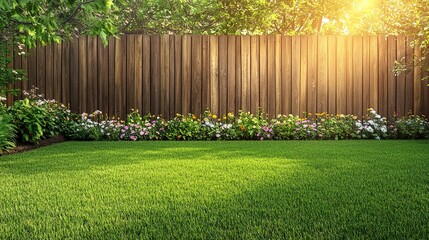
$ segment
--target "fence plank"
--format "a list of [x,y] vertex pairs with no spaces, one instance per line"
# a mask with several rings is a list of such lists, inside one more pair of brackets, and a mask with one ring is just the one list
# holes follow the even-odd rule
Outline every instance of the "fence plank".
[[[160,66],[161,51],[160,36],[151,36],[151,46],[150,50],[151,54],[150,53],[151,64],[150,68],[151,68],[150,84],[151,90],[151,108],[150,112],[155,115],[161,113],[161,107],[160,102],[162,93],[160,95],[161,87],[161,64]],[[188,57],[189,61],[190,59],[189,55],[183,56],[183,58]],[[190,76],[187,76],[187,77],[190,82]],[[188,99],[183,99],[186,100],[190,104]],[[188,67],[191,64],[189,63]]]
[[362,111],[362,86],[363,78],[362,74],[363,64],[362,58],[363,60],[362,51],[362,37],[360,36],[353,36],[352,41],[353,39],[353,80],[352,78],[353,84],[353,105],[352,103],[353,111],[352,109],[353,114],[361,118],[362,116],[365,112]]
[[97,65],[97,38],[95,37],[88,37],[88,49],[87,47],[88,55],[88,92],[87,97],[88,101],[87,104],[88,111],[92,112],[98,109],[98,99],[96,94],[91,94],[94,92],[98,92],[98,86]]
[[387,85],[388,91],[387,93],[388,97],[387,108],[387,112],[386,116],[391,116],[395,113],[396,109],[396,99],[397,79],[393,72],[392,71],[394,67],[394,63],[396,59],[397,49],[397,42],[395,37],[389,35],[388,40],[388,46],[387,57],[388,61],[387,68],[388,72],[387,79]]
[[174,36],[170,35],[169,36],[169,86],[169,114],[170,118],[174,117],[177,112],[175,109],[175,70],[176,72],[175,65],[175,47]]
[[328,110],[328,53],[328,47],[327,36],[320,35],[318,36],[317,55],[317,103],[316,112],[327,112]]
[[272,35],[268,37],[267,56],[268,60],[267,62],[268,68],[267,72],[268,82],[268,93],[267,98],[268,96],[267,109],[267,113],[272,117],[276,115],[276,68],[275,70],[276,64],[276,54],[275,49],[276,51],[275,41],[275,37],[276,36]]
[[71,111],[76,112],[80,112],[80,107],[79,109],[80,104],[79,83],[79,75],[80,77],[79,70],[79,39],[74,39],[74,40],[70,42],[70,81],[71,79],[70,88],[70,107]]
[[378,61],[379,68],[378,77],[379,81],[378,96],[379,104],[378,102],[379,109],[379,113],[383,116],[387,116],[388,111],[387,106],[388,101],[387,94],[388,90],[387,85],[387,76],[388,72],[387,57],[387,39],[386,39],[382,36],[378,36],[378,57],[379,63]]
[[304,112],[308,112],[308,90],[307,88],[309,83],[308,82],[308,70],[307,72],[308,66],[308,37],[306,36],[301,36],[300,39],[300,71],[300,90],[299,94],[300,98],[299,111],[298,115],[302,116]]
[[191,83],[192,85],[191,79],[192,75],[191,58],[191,37],[186,35],[182,37],[182,113],[187,114],[191,112]]
[[218,36],[210,36],[209,40],[210,70],[210,91],[211,95],[210,106],[212,113],[217,114],[219,113],[219,74],[218,70],[219,70],[218,62],[219,57],[218,46],[219,42],[218,40]]
[[370,107],[374,108],[377,111],[379,111],[378,102],[378,96],[379,80],[378,75],[379,71],[378,52],[378,41],[377,36],[370,36],[370,45],[369,49],[370,60],[369,64],[370,64],[369,78],[370,84],[370,97],[369,95],[370,103]]
[[202,110],[204,111],[209,108],[210,108],[210,62],[209,47],[210,49],[209,42],[209,36],[203,36],[202,39],[202,91],[201,95],[202,101]]
[[135,36],[135,78],[135,88],[133,89],[134,93],[135,100],[133,104],[135,108],[139,110],[142,114],[143,111],[142,102],[143,74],[143,36],[139,34]]
[[354,71],[353,64],[353,58],[354,58],[353,54],[349,54],[354,52],[353,51],[353,37],[348,37],[350,38],[346,38],[346,51],[347,55],[346,77],[347,81],[346,96],[346,112],[349,114],[355,114],[353,111],[353,94],[354,90],[353,81],[353,69]]
[[[274,54],[275,60],[275,90],[274,90],[276,106],[275,107],[275,114],[286,113],[291,113],[291,94],[288,95],[284,102],[282,99],[282,90],[289,87],[290,91],[292,81],[291,80],[291,65],[285,62],[286,67],[283,71],[282,67],[283,65],[282,53],[282,49],[283,43],[281,35],[276,35],[274,44],[275,46]],[[285,59],[291,60],[291,36],[285,38],[285,47],[288,52],[287,59],[285,56]],[[283,87],[282,84],[283,84],[282,79],[286,79],[285,80],[287,86]],[[284,71],[284,76],[282,75]]]
[[236,45],[235,36],[228,36],[227,41],[228,46],[227,47],[227,59],[228,57],[227,64],[228,64],[227,69],[227,92],[228,90],[227,99],[228,99],[226,111],[234,113],[236,110],[236,59],[235,61],[236,53],[236,49],[235,51]]
[[164,115],[164,117],[169,118],[170,90],[169,85],[170,73],[169,58],[170,54],[169,52],[170,48],[169,43],[169,36],[167,35],[162,35],[160,39],[160,92],[157,93],[161,95],[160,98],[160,111],[159,113]]
[[228,69],[228,49],[227,36],[219,36],[219,56],[218,62],[219,70],[219,115],[224,114],[227,112],[228,97],[228,88],[227,90],[228,84],[227,85],[228,77],[227,79]]
[[45,84],[46,82],[45,89],[45,98],[48,99],[53,99],[54,85],[54,54],[53,50],[54,48],[54,44],[47,44],[45,47]]
[[136,86],[135,85],[136,80],[135,79],[135,68],[136,70],[135,57],[136,53],[135,48],[135,34],[131,34],[126,36],[127,49],[125,53],[127,65],[126,63],[126,86],[124,90],[124,94],[127,96],[126,99],[126,109],[127,111],[131,111],[135,110],[135,94],[134,90]]
[[362,48],[363,46],[362,55],[362,62],[363,66],[362,71],[363,76],[362,77],[362,113],[366,113],[366,110],[371,107],[374,108],[370,103],[370,71],[371,73],[370,68],[371,68],[370,63],[370,41],[369,36],[364,36],[363,39]]
[[346,37],[340,35],[337,39],[337,56],[336,61],[337,67],[336,71],[337,79],[337,85],[336,92],[337,90],[336,103],[336,114],[343,114],[347,113],[347,98],[346,94],[347,88],[347,58],[346,41],[347,43]]
[[251,79],[250,86],[250,111],[253,113],[257,113],[258,110],[260,106],[260,97],[259,93],[260,89],[259,82],[260,73],[259,68],[260,67],[259,60],[260,55],[259,50],[260,49],[259,44],[259,38],[256,36],[251,36],[250,47],[250,54],[251,58],[250,65],[251,66],[250,73],[251,73],[250,78]]
[[46,94],[46,72],[45,63],[46,65],[45,58],[45,51],[46,47],[41,45],[39,42],[37,45],[37,80],[36,85],[39,89],[41,93]]
[[[407,75],[404,77],[406,78],[405,82],[406,86],[405,95],[405,109],[406,113],[410,112],[414,113],[413,105],[413,101],[414,77],[414,68],[411,68],[409,72],[405,74]],[[414,50],[410,45],[413,40],[413,38],[411,37],[407,37],[406,42],[406,62],[409,66],[413,66],[414,54]]]
[[61,67],[62,61],[62,43],[58,43],[53,45],[53,60],[54,58],[53,65],[53,98],[58,101],[61,101],[62,85],[61,77],[62,71],[62,65]]
[[175,98],[175,112],[178,113],[182,113],[182,61],[182,37],[180,36],[174,36],[175,46]]
[[307,113],[315,114],[317,110],[317,71],[318,67],[317,58],[317,52],[318,40],[316,35],[312,35],[308,37],[308,89],[307,87],[308,93],[308,100]]
[[250,110],[250,78],[251,74],[250,71],[251,67],[250,52],[250,36],[241,36],[241,63],[242,69],[241,73],[242,79],[242,83],[241,102],[242,100],[241,110],[245,112]]
[[87,77],[88,76],[87,69],[87,37],[85,36],[80,36],[79,39],[79,57],[80,57],[78,61],[79,65],[79,100],[80,98],[79,105],[79,111],[82,112],[87,112],[87,94],[88,90]]
[[336,48],[337,44],[336,40],[337,40],[335,36],[329,35],[327,41],[328,41],[327,50],[328,78],[327,82],[328,86],[327,93],[328,113],[332,113],[333,114],[337,113],[336,104],[337,93],[336,89],[337,85],[337,75],[336,71],[337,67],[336,60]]
[[202,107],[202,84],[201,86],[202,78],[202,36],[193,36],[192,39],[192,103],[191,112],[197,116],[200,116]]
[[[407,112],[405,108],[405,102],[406,78],[405,74],[401,74],[396,77],[396,82],[397,86],[396,91],[396,112],[400,115],[405,115]],[[399,61],[405,60],[406,54],[406,40],[405,36],[398,36],[397,39],[397,53],[396,60]]]
[[[12,50],[13,52],[13,60],[12,58],[13,64],[13,68],[16,69],[23,69],[22,66],[22,59],[21,55],[18,55],[18,52],[21,50]],[[18,81],[20,80],[16,81],[15,80],[14,87],[16,89],[22,89],[23,81]],[[22,99],[21,92],[18,92],[16,96],[13,97],[14,100],[21,99]]]
[[98,103],[97,109],[101,110],[103,113],[107,113],[109,110],[109,79],[108,75],[109,71],[109,56],[108,47],[103,45],[102,41],[99,36],[97,39],[97,50],[98,58],[97,65],[98,87],[97,85],[98,90],[98,94],[96,95]]
[[[300,36],[293,36],[291,40],[291,59],[292,63],[291,68],[292,79],[291,88],[292,92],[291,93],[292,98],[291,101],[291,113],[295,115],[300,115],[301,111],[300,106],[301,108],[301,93],[300,95],[301,89],[301,56],[303,56],[301,53],[301,41]],[[287,53],[287,49],[282,49],[282,64],[283,66],[288,63],[286,59]],[[282,93],[282,99],[286,98],[283,91]],[[287,45],[282,41],[282,48]],[[287,77],[282,77],[282,82],[284,82]],[[287,114],[286,110],[282,113]],[[282,103],[286,103],[283,100]],[[281,108],[285,110],[287,109]]]
[[61,92],[61,97],[60,101],[66,105],[70,104],[70,91],[71,87],[70,85],[71,81],[70,76],[70,42],[68,41],[63,41],[61,51],[62,51],[61,55],[61,59],[58,60],[61,61],[61,86],[62,86],[60,90]]
[[109,115],[115,115],[115,109],[116,104],[115,99],[115,78],[116,72],[115,74],[116,58],[115,52],[116,46],[116,42],[117,42],[114,38],[110,38],[109,40],[108,51],[109,56],[108,61],[108,97],[109,95],[108,111]]
[[267,36],[260,36],[259,39],[259,89],[260,87],[259,94],[260,101],[259,102],[259,106],[263,112],[267,112],[268,108],[268,98],[267,93],[268,95],[267,87],[268,81],[267,76],[268,78],[267,59]]
[[240,36],[236,36],[236,50],[235,57],[236,63],[235,61],[236,80],[235,78],[236,84],[236,92],[235,90],[236,96],[236,109],[234,113],[237,114],[242,108],[241,109],[242,103],[242,82],[246,80],[242,78],[242,61],[241,42],[241,38]]
[[33,86],[37,86],[37,81],[38,69],[37,58],[38,60],[37,53],[39,48],[37,47],[35,48],[34,48],[29,51],[28,61],[28,71],[27,75],[29,88],[32,88]]
[[142,62],[143,60],[143,82],[142,89],[143,87],[142,94],[142,112],[146,114],[150,112],[152,103],[151,96],[151,44],[151,40],[150,36],[144,35],[143,38],[143,53],[143,57]]

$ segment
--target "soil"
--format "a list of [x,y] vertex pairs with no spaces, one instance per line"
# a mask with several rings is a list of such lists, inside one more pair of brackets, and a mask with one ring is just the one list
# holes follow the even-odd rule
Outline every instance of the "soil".
[[2,153],[0,151],[0,156],[24,152],[27,151],[38,148],[46,146],[53,144],[63,142],[67,140],[62,136],[56,136],[48,139],[41,140],[38,144],[21,143],[16,145],[16,147],[12,149]]

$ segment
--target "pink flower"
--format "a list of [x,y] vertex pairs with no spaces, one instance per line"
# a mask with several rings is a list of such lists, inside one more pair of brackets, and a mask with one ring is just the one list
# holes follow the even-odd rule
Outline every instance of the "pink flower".
[[267,134],[267,138],[270,138],[271,135],[269,134]]
[[140,135],[142,135],[143,137],[144,133],[143,131],[142,131],[140,131]]
[[125,130],[129,130],[127,129],[130,127],[126,126],[124,128]]
[[262,141],[265,139],[262,137],[259,139]]
[[133,130],[132,129],[131,134],[134,134],[136,132]]

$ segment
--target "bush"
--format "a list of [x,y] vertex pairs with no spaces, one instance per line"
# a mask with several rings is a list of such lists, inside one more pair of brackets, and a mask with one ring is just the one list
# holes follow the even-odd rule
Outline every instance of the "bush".
[[12,124],[12,117],[7,113],[5,108],[1,102],[0,103],[0,153],[11,148],[15,147],[15,140],[16,128],[14,124]]
[[407,116],[405,116],[395,121],[395,126],[394,130],[396,134],[397,137],[401,139],[429,139],[429,123],[427,119],[423,116],[419,116],[410,114]]

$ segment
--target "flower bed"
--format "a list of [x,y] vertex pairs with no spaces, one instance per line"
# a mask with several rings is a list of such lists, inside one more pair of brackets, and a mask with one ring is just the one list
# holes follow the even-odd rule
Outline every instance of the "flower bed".
[[8,133],[1,133],[9,136],[3,138],[4,145],[1,149],[15,146],[10,138],[15,137],[16,128],[16,141],[35,143],[55,135],[64,135],[67,139],[78,140],[126,140],[130,141],[147,140],[330,140],[353,139],[429,139],[429,122],[425,117],[410,114],[401,118],[395,117],[388,119],[378,114],[374,109],[370,108],[365,116],[361,119],[353,115],[319,113],[315,115],[308,114],[302,118],[291,114],[287,115],[279,115],[273,118],[269,118],[261,110],[256,114],[240,111],[238,115],[231,113],[220,116],[213,114],[208,110],[198,117],[193,114],[184,115],[178,114],[173,119],[165,119],[159,115],[142,115],[135,109],[123,120],[107,116],[98,110],[92,113],[75,114],[63,105],[53,100],[45,100],[33,90],[25,94],[27,98],[17,101],[5,111],[5,107],[2,104],[0,113],[4,119],[9,119]]

